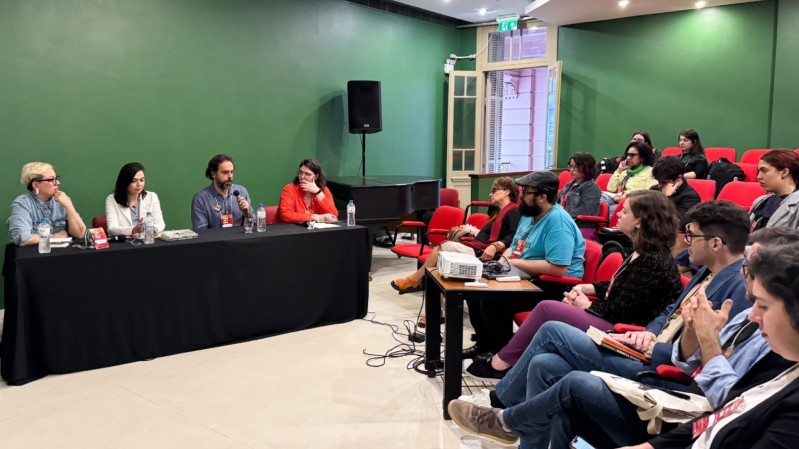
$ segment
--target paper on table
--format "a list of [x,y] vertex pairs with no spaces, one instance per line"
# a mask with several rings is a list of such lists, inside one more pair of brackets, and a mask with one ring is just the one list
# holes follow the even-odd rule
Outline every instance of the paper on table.
[[340,227],[340,225],[329,223],[315,222],[313,225],[313,229],[318,229],[331,228]]
[[68,244],[72,242],[72,237],[62,237],[58,238],[52,237],[50,239],[51,246],[53,244],[61,244],[66,243]]

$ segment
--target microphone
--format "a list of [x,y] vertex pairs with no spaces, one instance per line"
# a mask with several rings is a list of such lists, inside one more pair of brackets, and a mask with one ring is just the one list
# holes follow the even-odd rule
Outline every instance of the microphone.
[[[248,206],[243,212],[248,218],[252,216],[251,212],[250,211]],[[237,203],[240,196],[240,191],[238,190],[234,190],[233,193],[234,197],[236,197]]]
[[107,239],[108,242],[125,242],[127,238],[125,235],[114,235],[112,236],[108,236]]

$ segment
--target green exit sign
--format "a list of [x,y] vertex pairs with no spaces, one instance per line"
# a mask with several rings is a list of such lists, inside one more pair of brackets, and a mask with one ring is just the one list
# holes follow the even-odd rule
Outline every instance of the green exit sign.
[[501,16],[496,19],[498,23],[498,31],[503,32],[514,31],[518,29],[518,25],[519,15],[513,15],[509,16]]

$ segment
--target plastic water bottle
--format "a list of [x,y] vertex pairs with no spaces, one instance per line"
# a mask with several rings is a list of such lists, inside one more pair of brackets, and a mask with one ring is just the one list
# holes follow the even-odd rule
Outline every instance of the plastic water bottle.
[[50,241],[51,227],[47,218],[42,218],[37,226],[37,230],[40,238],[39,237],[38,249],[39,253],[51,253],[51,245]]
[[349,200],[346,211],[347,215],[347,226],[353,226],[356,224],[355,219],[356,208],[354,203],[353,200]]
[[144,244],[154,244],[155,234],[155,230],[153,221],[152,212],[148,211],[145,218],[144,227]]
[[266,229],[266,211],[264,207],[263,203],[260,203],[256,214],[257,220],[257,232],[264,232]]

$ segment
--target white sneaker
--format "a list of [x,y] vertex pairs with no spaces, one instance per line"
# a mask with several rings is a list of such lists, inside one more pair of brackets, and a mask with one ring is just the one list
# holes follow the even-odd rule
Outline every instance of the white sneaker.
[[479,393],[472,395],[462,395],[457,399],[483,407],[491,407],[489,393],[490,393],[488,389],[482,388]]

